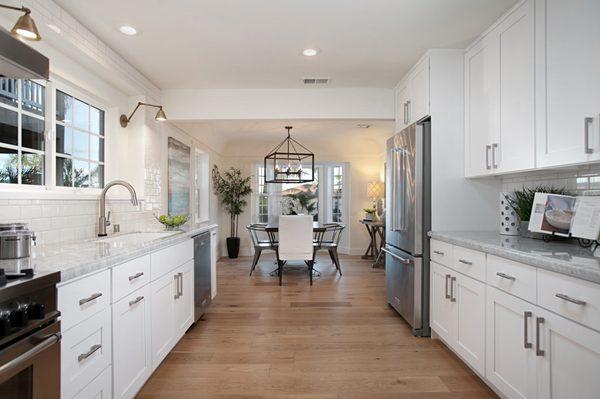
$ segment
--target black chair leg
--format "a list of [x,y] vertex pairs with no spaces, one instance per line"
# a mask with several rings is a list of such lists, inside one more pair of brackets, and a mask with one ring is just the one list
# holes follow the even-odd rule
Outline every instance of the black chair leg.
[[284,262],[280,260],[278,260],[278,267],[279,281],[279,285],[282,286],[282,282],[283,266]]
[[331,250],[330,254],[332,254],[334,258],[334,262],[338,271],[341,277],[342,275],[341,266],[339,260],[338,251],[337,253],[337,248],[335,248]]
[[313,283],[313,263],[315,263],[311,260],[312,261],[308,261],[309,270],[310,284],[312,287]]
[[250,273],[250,277],[251,276],[258,262],[262,251],[261,249],[256,249],[255,247],[255,252],[251,269]]
[[336,265],[336,269],[337,267],[336,261],[333,253],[333,250],[331,249],[328,250],[329,254],[329,255],[333,264]]

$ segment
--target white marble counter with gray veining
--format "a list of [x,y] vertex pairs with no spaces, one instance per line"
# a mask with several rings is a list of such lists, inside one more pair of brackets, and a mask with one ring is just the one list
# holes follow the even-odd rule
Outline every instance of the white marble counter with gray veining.
[[431,238],[459,246],[476,250],[551,271],[600,284],[600,250],[593,253],[591,248],[583,248],[575,242],[547,242],[540,240],[520,237],[504,236],[494,232],[476,232],[472,231],[460,232],[435,232],[428,233]]
[[184,241],[200,233],[214,229],[218,226],[208,224],[194,228],[173,232],[144,232],[119,234],[97,239],[78,242],[72,242],[39,246],[32,248],[32,255],[27,258],[7,260],[0,260],[0,268],[4,268],[8,272],[17,272],[22,269],[31,268],[40,272],[50,272],[59,271],[61,275],[61,283],[94,272],[115,266],[135,258]]

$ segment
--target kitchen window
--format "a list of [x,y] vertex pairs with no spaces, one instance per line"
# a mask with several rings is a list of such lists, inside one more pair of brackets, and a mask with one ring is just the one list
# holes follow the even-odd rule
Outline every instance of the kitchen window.
[[45,138],[46,114],[45,88],[42,84],[27,80],[0,78],[0,183],[41,186],[45,184],[46,171],[45,164],[45,156],[46,142]]
[[56,186],[102,188],[104,184],[105,111],[60,90],[56,90],[56,158]]
[[341,223],[343,220],[343,216],[345,216],[343,210],[343,179],[344,175],[343,170],[343,165],[332,166],[331,171],[332,174],[331,179],[331,218],[332,222]]
[[208,154],[196,148],[195,153],[195,167],[194,186],[195,214],[195,223],[201,223],[209,220],[209,161]]

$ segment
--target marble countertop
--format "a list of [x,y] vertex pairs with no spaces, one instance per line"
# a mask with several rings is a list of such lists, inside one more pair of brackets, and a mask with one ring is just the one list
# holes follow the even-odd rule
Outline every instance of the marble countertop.
[[135,258],[184,241],[197,234],[214,229],[218,226],[206,224],[195,228],[174,232],[170,235],[162,234],[145,234],[125,233],[110,236],[103,239],[97,239],[32,247],[32,255],[28,258],[5,260],[0,260],[0,268],[4,268],[8,272],[17,272],[23,269],[32,268],[37,272],[45,273],[57,271],[61,273],[61,283],[84,275],[93,272],[112,267]]
[[593,253],[591,248],[582,248],[577,243],[567,242],[547,242],[540,240],[520,237],[504,236],[494,232],[476,232],[472,231],[458,232],[443,232],[433,231],[428,234],[431,238],[464,247],[494,255],[551,271],[567,275],[584,280],[600,284],[600,250]]

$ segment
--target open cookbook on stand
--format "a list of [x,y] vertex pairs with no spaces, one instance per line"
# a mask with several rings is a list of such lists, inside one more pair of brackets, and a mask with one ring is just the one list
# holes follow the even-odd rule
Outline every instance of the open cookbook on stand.
[[535,196],[529,223],[529,230],[533,232],[538,232],[562,236],[569,236],[593,240],[598,240],[600,232],[600,197],[596,196],[570,196],[542,193],[536,193]]

